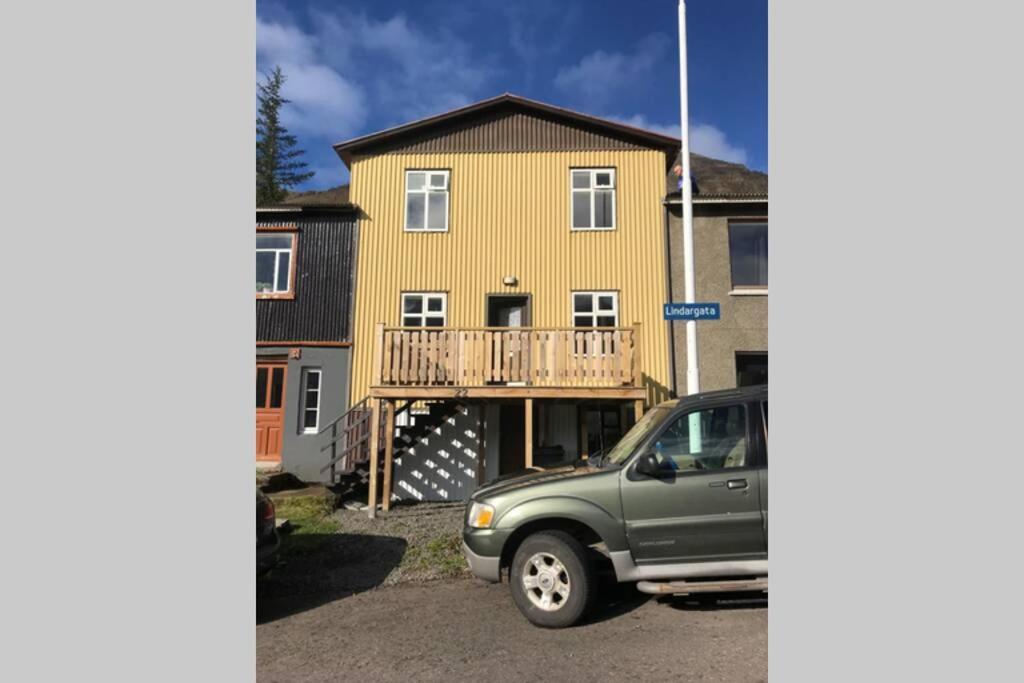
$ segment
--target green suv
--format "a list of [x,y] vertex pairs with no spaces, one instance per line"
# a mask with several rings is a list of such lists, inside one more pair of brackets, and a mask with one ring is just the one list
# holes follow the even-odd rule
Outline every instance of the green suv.
[[660,595],[737,590],[767,590],[767,385],[700,394],[663,403],[649,410],[609,452],[580,466],[568,466],[495,481],[477,489],[468,503],[463,535],[463,550],[474,575],[495,583],[507,576],[515,604],[532,623],[546,627],[567,627],[577,622],[592,604],[596,590],[595,567],[590,559],[593,549],[609,558],[618,582],[638,581],[639,590]]

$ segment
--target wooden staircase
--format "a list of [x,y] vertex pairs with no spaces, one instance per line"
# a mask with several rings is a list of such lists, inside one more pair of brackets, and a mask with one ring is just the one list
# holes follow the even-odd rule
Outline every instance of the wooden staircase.
[[[331,471],[330,480],[332,484],[338,482],[340,477],[356,475],[362,484],[370,480],[370,453],[372,412],[369,405],[369,397],[365,397],[319,432],[322,443],[321,452],[329,452],[328,462],[319,472]],[[411,424],[395,426],[395,457],[402,457],[424,437],[432,433],[445,421],[453,416],[461,404],[456,401],[434,401],[426,403],[427,412],[412,414]],[[378,426],[380,433],[378,454],[384,451],[386,424],[382,410]],[[412,402],[408,402],[394,413],[396,417],[412,407]],[[383,470],[382,461],[377,470]]]
[[[330,481],[336,483],[339,476],[353,473],[358,465],[369,462],[372,412],[369,406],[369,397],[364,397],[361,401],[350,407],[347,411],[319,431],[319,436],[322,441],[321,452],[328,452],[328,463],[319,471],[323,473],[330,470]],[[383,424],[377,424],[378,429],[383,430]]]
[[394,445],[396,459],[410,452],[421,439],[435,433],[442,425],[456,414],[462,404],[457,401],[435,401],[427,403],[428,413],[414,414],[412,424],[397,427]]

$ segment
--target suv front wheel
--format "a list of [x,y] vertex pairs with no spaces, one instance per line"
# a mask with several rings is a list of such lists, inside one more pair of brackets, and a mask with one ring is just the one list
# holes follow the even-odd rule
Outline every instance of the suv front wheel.
[[593,570],[586,556],[586,549],[572,536],[562,531],[552,530],[530,535],[518,548],[513,560],[510,573],[510,585],[514,602],[527,619],[538,626],[550,628],[561,628],[573,625],[582,617],[591,605],[595,583]]

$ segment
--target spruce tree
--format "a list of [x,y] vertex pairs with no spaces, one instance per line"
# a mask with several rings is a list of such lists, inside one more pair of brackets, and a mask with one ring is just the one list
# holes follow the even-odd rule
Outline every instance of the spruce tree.
[[278,65],[266,76],[266,81],[258,84],[258,102],[256,160],[256,176],[257,206],[278,204],[285,199],[290,188],[311,178],[315,172],[305,170],[307,165],[299,159],[305,152],[296,148],[297,140],[280,122],[280,108],[289,101],[280,94],[286,78]]

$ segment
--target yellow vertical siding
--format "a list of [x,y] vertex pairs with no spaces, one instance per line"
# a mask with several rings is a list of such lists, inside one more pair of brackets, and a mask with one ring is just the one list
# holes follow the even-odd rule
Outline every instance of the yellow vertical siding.
[[[575,290],[618,290],[620,326],[643,322],[642,360],[651,401],[665,398],[669,381],[669,357],[661,306],[666,300],[663,208],[665,157],[660,151],[574,151],[566,152],[415,154],[385,154],[356,159],[352,162],[350,199],[361,208],[354,333],[354,362],[351,400],[365,397],[370,383],[375,323],[400,325],[400,296],[403,291],[444,291],[448,293],[448,326],[484,326],[486,293],[532,294],[532,326],[571,327],[571,292]],[[570,169],[574,167],[612,167],[616,169],[616,230],[577,233],[570,230]],[[412,233],[404,231],[404,185],[406,169],[451,169],[449,231],[445,233]],[[503,286],[502,277],[511,275],[519,279],[516,287]]]

